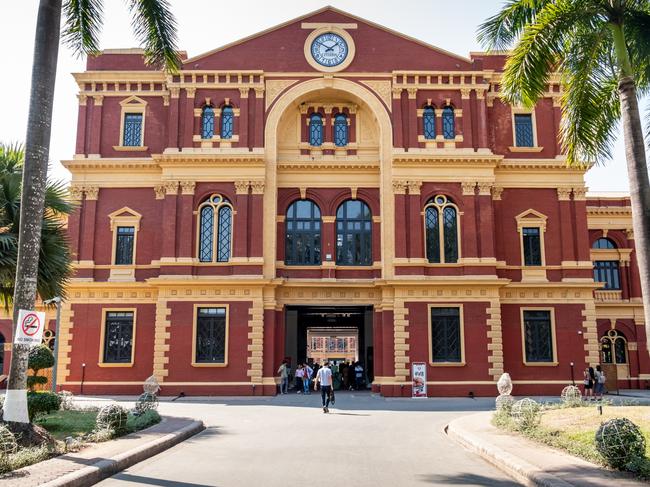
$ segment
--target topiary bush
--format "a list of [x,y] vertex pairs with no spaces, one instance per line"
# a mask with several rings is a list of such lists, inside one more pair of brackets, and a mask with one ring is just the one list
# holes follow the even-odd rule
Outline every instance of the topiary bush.
[[144,392],[138,399],[135,405],[134,414],[140,415],[147,411],[153,410],[157,410],[159,402],[157,397],[155,394]]
[[47,377],[41,376],[38,375],[39,370],[47,369],[53,366],[55,361],[52,351],[45,345],[41,345],[30,349],[28,360],[28,367],[34,371],[34,375],[27,376],[27,385],[31,391],[35,385],[39,384],[43,385],[47,383],[48,381]]
[[598,451],[610,467],[620,469],[625,469],[628,464],[632,464],[639,459],[643,459],[645,455],[645,440],[638,426],[626,418],[615,418],[602,423],[595,435],[596,447]]
[[533,429],[538,425],[541,419],[541,407],[539,403],[529,398],[524,398],[514,403],[511,410],[511,415],[517,428],[521,431]]
[[108,404],[99,410],[96,421],[96,430],[111,430],[117,433],[123,432],[126,427],[128,416],[127,410],[123,407],[117,404]]
[[27,396],[28,414],[31,423],[39,414],[47,414],[53,411],[58,411],[60,407],[61,401],[60,397],[54,393],[46,391],[28,391]]

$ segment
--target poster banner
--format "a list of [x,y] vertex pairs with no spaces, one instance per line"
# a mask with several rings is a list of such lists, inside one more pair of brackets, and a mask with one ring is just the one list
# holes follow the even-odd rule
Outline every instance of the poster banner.
[[19,344],[33,346],[37,346],[41,344],[45,323],[45,313],[20,309],[19,312],[18,321],[14,338],[14,343]]
[[426,367],[426,363],[422,362],[412,363],[412,397],[415,398],[427,398],[427,388]]

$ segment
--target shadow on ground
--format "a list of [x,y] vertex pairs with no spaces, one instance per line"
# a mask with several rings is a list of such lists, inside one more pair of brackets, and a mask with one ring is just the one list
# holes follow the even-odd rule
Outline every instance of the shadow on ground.
[[501,480],[481,475],[469,473],[460,473],[456,475],[438,475],[434,474],[430,475],[424,475],[420,477],[423,481],[435,485],[464,485],[479,486],[502,487],[518,487],[522,484],[508,480]]

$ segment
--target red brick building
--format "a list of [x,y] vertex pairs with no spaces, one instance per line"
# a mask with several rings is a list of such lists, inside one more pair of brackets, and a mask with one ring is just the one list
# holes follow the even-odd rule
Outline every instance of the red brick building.
[[[77,271],[62,313],[59,383],[63,389],[93,393],[137,393],[152,372],[159,380],[164,394],[275,394],[277,365],[286,357],[294,364],[316,354],[356,353],[374,390],[388,396],[410,395],[410,364],[426,361],[429,395],[495,395],[495,381],[504,371],[511,373],[517,394],[557,394],[571,379],[571,363],[579,383],[585,366],[606,362],[610,380],[617,374],[619,387],[646,388],[650,373],[628,197],[587,197],[583,169],[567,167],[558,142],[560,85],[555,78],[533,111],[507,105],[498,97],[504,56],[474,52],[467,59],[329,7],[209,52],[184,60],[181,72],[171,75],[145,66],[140,50],[108,50],[88,60],[86,72],[74,74],[80,88],[76,156],[63,164],[72,172],[71,194],[81,205],[68,222]],[[0,332],[10,335],[8,322]]]

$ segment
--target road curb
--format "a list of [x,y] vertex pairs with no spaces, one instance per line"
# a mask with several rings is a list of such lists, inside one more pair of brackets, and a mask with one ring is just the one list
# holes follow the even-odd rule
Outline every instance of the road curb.
[[202,421],[192,421],[191,423],[175,431],[107,459],[100,460],[79,470],[66,474],[54,480],[41,484],[41,487],[84,487],[93,485],[133,465],[158,454],[170,448],[204,430],[205,426]]
[[538,467],[491,444],[461,426],[462,418],[451,421],[445,430],[449,437],[469,450],[479,455],[493,465],[525,485],[539,487],[573,487],[573,485],[552,474],[545,472]]

